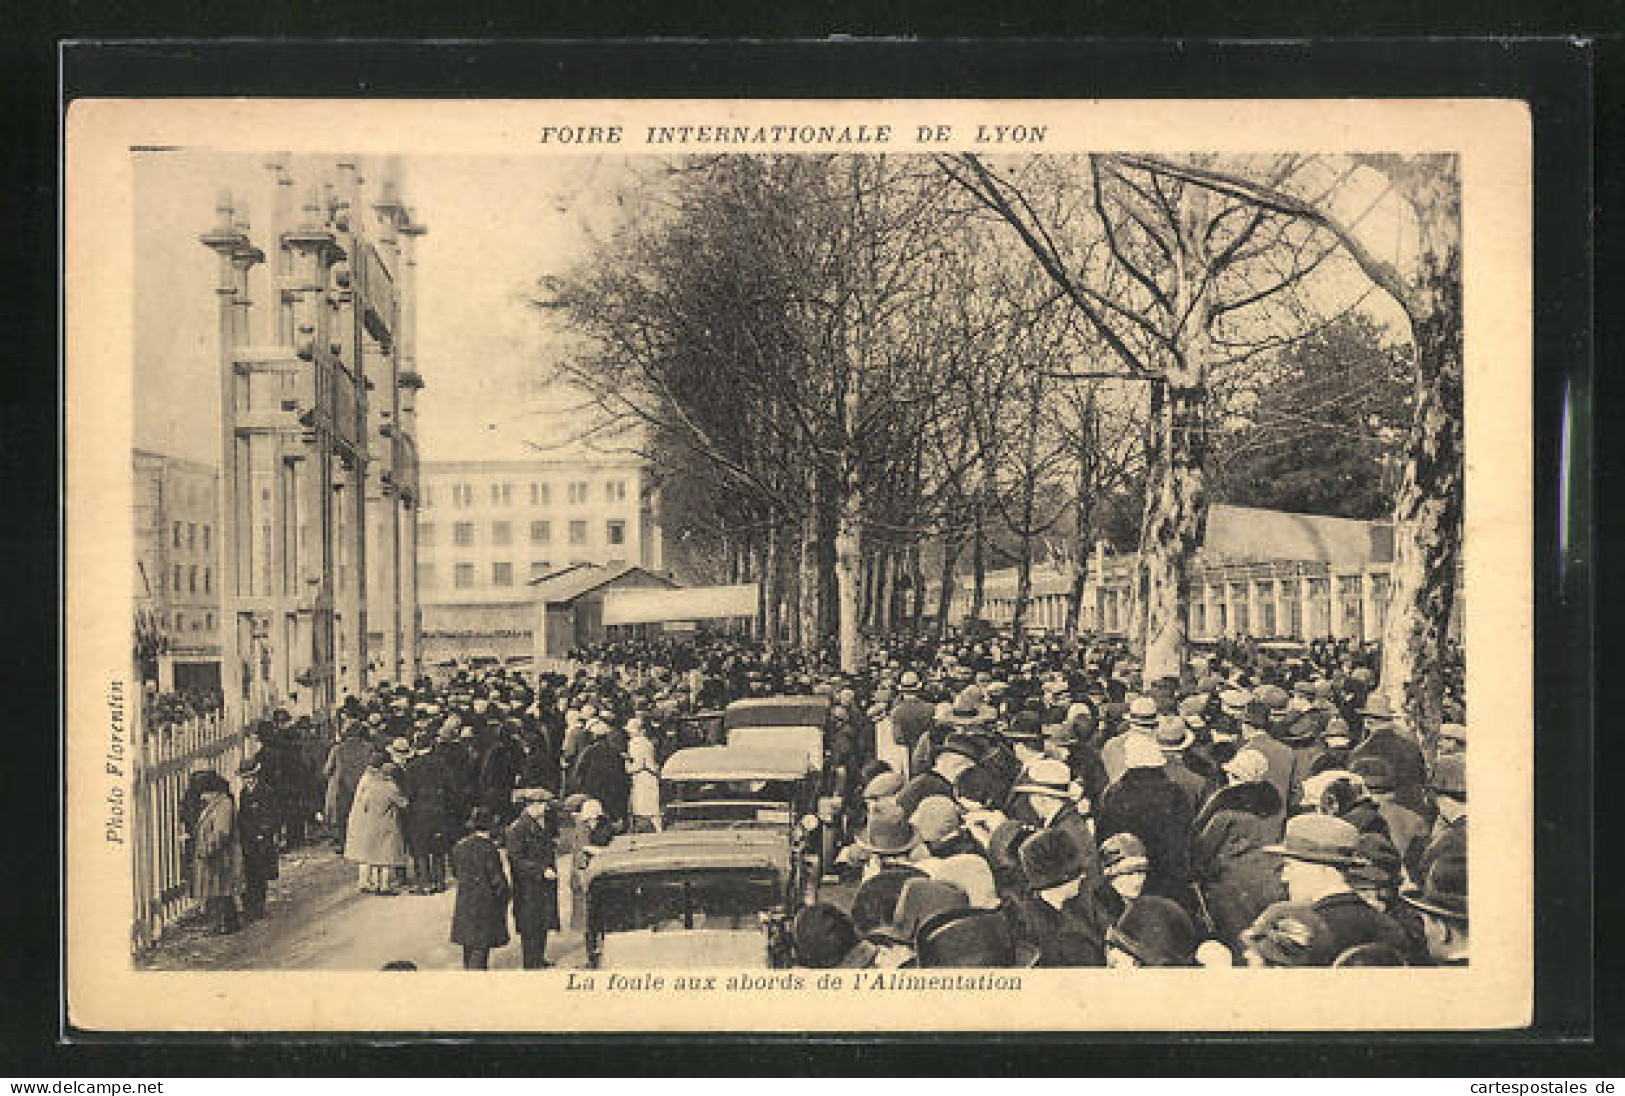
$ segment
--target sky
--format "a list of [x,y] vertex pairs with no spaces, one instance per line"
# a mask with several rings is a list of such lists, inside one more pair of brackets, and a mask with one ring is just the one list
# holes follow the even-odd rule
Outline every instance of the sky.
[[[419,449],[425,461],[538,456],[527,441],[547,446],[567,438],[570,400],[538,388],[537,379],[567,344],[525,298],[538,277],[562,271],[590,250],[593,233],[612,229],[618,191],[631,177],[624,157],[401,157],[401,197],[429,231],[418,240],[418,365],[428,387],[419,395]],[[264,249],[271,175],[257,156],[181,150],[135,154],[135,446],[212,463],[218,461],[219,425],[217,258],[197,240],[216,221],[216,195],[223,188],[249,200],[250,233]],[[257,309],[268,312],[262,266],[250,287]],[[297,156],[290,165],[297,178],[317,165]],[[381,165],[361,165],[364,177],[381,178]]]

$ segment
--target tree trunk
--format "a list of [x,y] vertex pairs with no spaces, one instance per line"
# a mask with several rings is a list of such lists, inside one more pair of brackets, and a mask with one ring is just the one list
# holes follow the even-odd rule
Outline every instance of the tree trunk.
[[926,594],[920,544],[917,540],[910,546],[908,557],[909,561],[910,589],[909,630],[916,635],[920,630],[923,614]]
[[983,525],[983,515],[981,503],[979,499],[974,508],[974,524],[972,546],[973,581],[971,602],[966,617],[967,621],[981,620],[985,599],[986,583],[985,537]]
[[1416,349],[1414,410],[1403,476],[1395,507],[1395,558],[1383,639],[1381,687],[1395,707],[1401,732],[1421,741],[1430,741],[1440,727],[1445,645],[1453,604],[1460,551],[1464,498],[1462,322],[1459,249],[1452,248],[1428,262],[1416,293],[1419,306],[1411,324]]
[[1153,431],[1157,438],[1156,452],[1148,470],[1147,503],[1142,531],[1134,626],[1144,641],[1144,681],[1181,676],[1186,652],[1185,617],[1187,563],[1204,535],[1208,504],[1204,467],[1206,386],[1179,386],[1169,383],[1164,394],[1152,401]]
[[939,642],[947,633],[955,592],[955,584],[957,560],[963,549],[963,542],[956,536],[944,541],[936,619],[934,623],[934,636]]
[[857,491],[848,486],[840,501],[835,539],[836,572],[838,606],[839,665],[843,673],[856,673],[863,661],[863,638],[860,613],[861,607],[862,501]]
[[818,548],[819,538],[818,505],[815,501],[804,518],[800,547],[799,601],[799,637],[802,648],[809,653],[816,651],[821,643],[822,594],[821,571]]
[[766,534],[762,574],[759,580],[763,591],[762,616],[763,636],[769,644],[776,645],[779,640],[780,607],[779,584],[781,567],[779,527],[776,518],[770,522]]

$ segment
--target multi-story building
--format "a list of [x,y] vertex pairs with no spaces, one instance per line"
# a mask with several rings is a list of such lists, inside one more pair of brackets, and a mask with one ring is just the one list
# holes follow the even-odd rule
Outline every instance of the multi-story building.
[[554,459],[428,462],[422,463],[416,582],[422,613],[423,659],[428,665],[454,658],[509,658],[531,654],[533,631],[531,583],[575,564],[632,565],[659,572],[663,567],[661,536],[655,513],[656,500],[645,462],[633,456],[588,455]]
[[208,465],[137,449],[133,453],[133,513],[135,544],[135,601],[142,677],[162,690],[220,688],[220,612],[218,512],[218,472]]

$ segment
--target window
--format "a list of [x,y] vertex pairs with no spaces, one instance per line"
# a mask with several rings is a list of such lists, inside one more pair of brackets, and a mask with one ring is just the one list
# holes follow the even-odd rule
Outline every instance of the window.
[[419,522],[418,527],[418,543],[420,547],[434,547],[435,531],[435,525],[431,522]]
[[454,526],[454,543],[458,546],[467,547],[474,545],[474,526],[472,522],[456,522]]
[[197,529],[196,523],[188,523],[187,528],[187,546],[189,550],[195,550]]
[[431,485],[425,483],[421,485],[420,493],[421,495],[421,506],[424,508],[429,508],[433,506],[433,491]]
[[185,630],[184,612],[176,611],[174,618],[174,628],[177,632]]
[[435,569],[433,564],[425,563],[418,563],[416,567],[416,581],[419,589],[430,589],[434,588],[436,581]]
[[465,484],[457,484],[452,486],[454,507],[463,508],[473,505],[473,489],[471,485]]
[[205,552],[209,551],[211,546],[211,527],[206,524],[202,526],[202,547]]
[[205,594],[212,593],[212,569],[206,565],[203,570],[203,584]]
[[492,585],[506,587],[513,585],[513,566],[511,562],[494,562],[492,566]]
[[551,572],[552,568],[550,561],[532,561],[529,566],[529,578],[533,581],[543,577]]
[[188,567],[188,592],[194,595],[197,591],[197,568],[195,564]]
[[586,502],[589,494],[590,483],[582,481],[569,483],[568,494],[569,504],[578,505]]
[[530,501],[532,505],[550,505],[550,486],[545,483],[530,483]]
[[1276,612],[1274,583],[1270,581],[1262,581],[1257,584],[1257,594],[1259,601],[1260,618],[1259,625],[1261,634],[1265,636],[1273,636],[1277,634],[1276,627]]
[[211,612],[205,614],[205,630],[211,631],[215,628],[214,614]]
[[454,584],[456,588],[463,589],[472,588],[474,584],[474,566],[470,563],[460,563],[455,565],[454,578]]
[[534,544],[546,544],[551,542],[550,521],[531,521],[530,526],[530,541]]
[[178,521],[172,522],[172,547],[178,549],[182,546],[182,523]]
[[569,543],[573,545],[582,545],[586,543],[587,535],[587,524],[583,521],[571,521],[569,527]]
[[605,482],[605,500],[612,503],[626,501],[626,482],[622,480],[614,480]]
[[492,505],[501,505],[505,506],[511,504],[512,484],[500,484],[492,483],[490,487],[490,496]]
[[512,530],[511,523],[507,521],[498,521],[492,523],[492,545],[505,546],[512,544]]
[[625,544],[626,522],[619,520],[609,520],[606,527],[606,541],[610,546]]
[[182,565],[176,564],[173,567],[173,574],[172,589],[174,593],[178,595],[181,591],[183,583]]

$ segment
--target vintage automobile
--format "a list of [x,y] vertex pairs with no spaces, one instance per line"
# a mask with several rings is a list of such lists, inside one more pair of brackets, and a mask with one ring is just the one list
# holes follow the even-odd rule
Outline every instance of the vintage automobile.
[[788,923],[800,903],[790,847],[780,836],[760,829],[682,830],[615,837],[608,846],[593,853],[585,872],[586,950],[590,967],[609,969],[656,969],[708,967],[770,968],[792,965]]
[[804,752],[809,770],[823,771],[827,729],[832,705],[828,696],[805,695],[740,699],[729,704],[723,713],[723,728],[729,745],[767,745],[790,744]]
[[805,752],[788,743],[697,747],[678,751],[665,761],[660,776],[663,825],[670,830],[760,829],[778,834],[791,851],[796,884],[815,896],[826,863],[823,836],[833,818],[838,802],[822,796],[822,772],[808,767]]

